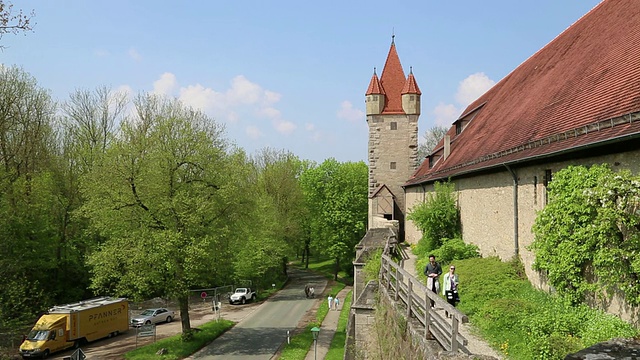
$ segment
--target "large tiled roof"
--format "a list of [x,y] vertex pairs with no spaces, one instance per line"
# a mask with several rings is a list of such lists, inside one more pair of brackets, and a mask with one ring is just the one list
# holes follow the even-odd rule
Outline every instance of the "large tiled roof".
[[[468,106],[463,115],[479,108],[478,112],[458,136],[453,126],[448,133],[451,138],[450,155],[437,161],[430,170],[428,160],[422,164],[406,185],[442,179],[500,165],[519,162],[565,152],[582,147],[620,140],[640,134],[640,125],[634,121],[640,120],[636,113],[640,111],[640,0],[605,0],[518,67],[477,100]],[[434,152],[443,148],[442,140]]]
[[380,82],[386,96],[386,102],[382,112],[383,114],[388,113],[404,113],[402,106],[402,101],[401,94],[406,80],[400,60],[396,50],[395,44],[393,42],[389,51],[383,71],[381,75]]

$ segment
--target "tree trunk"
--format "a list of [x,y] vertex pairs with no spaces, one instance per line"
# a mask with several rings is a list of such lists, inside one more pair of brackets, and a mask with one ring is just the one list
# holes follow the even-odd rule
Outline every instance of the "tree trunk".
[[181,295],[178,299],[179,305],[181,322],[182,326],[182,331],[183,335],[191,332],[190,320],[189,313],[189,302],[188,295]]
[[338,274],[340,266],[340,262],[339,257],[336,257],[335,262],[334,276],[334,280],[337,281],[338,279]]
[[310,254],[309,243],[308,241],[305,241],[305,248],[304,250],[306,254],[306,261],[305,268],[308,269],[309,265],[309,258]]

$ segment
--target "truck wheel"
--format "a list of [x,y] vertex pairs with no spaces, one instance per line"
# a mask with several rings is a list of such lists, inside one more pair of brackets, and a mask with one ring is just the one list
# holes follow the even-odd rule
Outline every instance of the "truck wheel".
[[166,320],[167,323],[171,323],[172,321],[172,317],[170,316],[168,316]]
[[80,340],[75,340],[73,345],[72,348],[74,349],[78,349],[80,346]]
[[245,297],[242,297],[241,301],[241,305],[242,303],[243,305],[247,302],[246,301]]
[[48,358],[48,357],[50,353],[51,352],[47,349],[46,349],[43,354],[42,357],[43,359]]
[[256,296],[257,295],[253,294],[251,299],[253,300],[251,301],[255,301],[256,300]]
[[149,321],[148,319],[145,323],[145,325],[150,325],[151,323],[150,319]]

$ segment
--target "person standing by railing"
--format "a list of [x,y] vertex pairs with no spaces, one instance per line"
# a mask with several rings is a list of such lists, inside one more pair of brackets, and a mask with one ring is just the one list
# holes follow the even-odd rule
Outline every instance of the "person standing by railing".
[[[442,274],[442,270],[441,265],[437,263],[434,255],[429,255],[429,263],[425,266],[424,274],[427,278],[427,288],[436,293],[439,293],[439,284],[438,280],[440,275]],[[435,303],[432,299],[431,302],[431,307],[433,308]]]
[[[448,303],[454,307],[455,307],[457,302],[459,302],[458,287],[459,281],[458,276],[455,272],[455,265],[450,265],[448,273],[444,275],[443,280],[443,294],[446,298]],[[448,311],[445,311],[445,316],[449,317]]]

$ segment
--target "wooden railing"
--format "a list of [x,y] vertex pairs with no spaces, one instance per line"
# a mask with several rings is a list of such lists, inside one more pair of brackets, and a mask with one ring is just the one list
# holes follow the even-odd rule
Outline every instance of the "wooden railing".
[[[434,292],[430,290],[416,278],[402,268],[387,255],[382,255],[382,261],[380,273],[380,288],[387,297],[406,306],[406,319],[416,318],[424,327],[424,333],[425,339],[436,339],[444,349],[455,352],[460,351],[470,354],[466,346],[468,342],[459,332],[459,323],[468,323],[468,317],[449,304]],[[447,319],[431,307],[431,301],[435,301],[435,309],[442,309],[448,312],[452,317]]]

